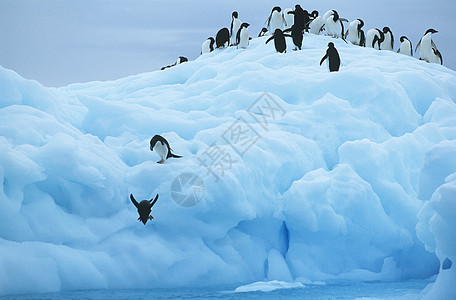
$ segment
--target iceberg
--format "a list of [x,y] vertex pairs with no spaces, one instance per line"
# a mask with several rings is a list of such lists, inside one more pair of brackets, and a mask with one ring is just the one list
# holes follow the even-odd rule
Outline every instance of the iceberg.
[[[228,48],[205,54],[192,61],[165,70],[140,74],[113,81],[80,83],[58,88],[48,88],[33,80],[25,80],[11,70],[0,68],[0,282],[0,295],[95,289],[142,289],[168,287],[231,285],[244,286],[256,282],[322,282],[334,280],[369,280],[394,281],[428,278],[437,275],[435,283],[426,290],[428,296],[455,297],[454,285],[456,258],[454,233],[456,190],[456,73],[440,65],[427,63],[388,51],[362,48],[323,36],[305,35],[302,51],[292,51],[290,42],[288,52],[279,55],[271,44],[265,44],[266,37],[252,39],[247,49]],[[157,164],[158,156],[149,150],[149,139],[156,134],[162,135],[183,158],[167,160],[163,165]],[[154,207],[154,219],[145,226],[138,222],[136,209],[128,198],[132,192],[139,200],[161,195]],[[331,73],[318,63],[330,40],[338,50],[342,63],[340,71]]]

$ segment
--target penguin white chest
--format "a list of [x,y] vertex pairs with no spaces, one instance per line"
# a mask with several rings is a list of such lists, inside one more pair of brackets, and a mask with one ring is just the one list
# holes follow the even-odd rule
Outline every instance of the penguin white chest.
[[402,42],[400,46],[400,50],[399,53],[406,55],[412,56],[412,50],[410,42],[407,40],[406,40]]
[[324,25],[324,21],[323,17],[319,16],[316,18],[310,23],[309,28],[309,32],[313,34],[320,34],[320,31],[323,25]]
[[236,44],[236,35],[241,25],[241,21],[237,18],[233,20],[232,28],[231,39],[231,44],[234,45]]
[[283,18],[282,13],[280,13],[276,11],[275,10],[272,14],[270,22],[270,26],[269,30],[270,32],[274,32],[276,28],[280,29],[283,29]]
[[211,40],[210,42],[210,40],[206,40],[202,45],[202,54],[209,53],[211,52],[210,47]]
[[432,45],[432,41],[431,34],[428,33],[422,38],[421,42],[420,51],[420,55],[421,59],[423,59],[429,61],[430,59],[433,55]]
[[359,45],[358,30],[358,24],[359,24],[357,20],[353,21],[349,24],[348,36],[348,40],[353,44]]
[[247,48],[249,41],[249,33],[247,28],[242,28],[240,34],[240,39],[238,47],[241,48]]
[[329,35],[336,36],[340,36],[342,29],[341,25],[339,21],[334,21],[331,17],[326,20],[326,24],[325,24],[328,36]]
[[154,147],[153,150],[154,151],[160,156],[163,160],[166,159],[168,153],[168,149],[165,145],[160,142],[157,142]]

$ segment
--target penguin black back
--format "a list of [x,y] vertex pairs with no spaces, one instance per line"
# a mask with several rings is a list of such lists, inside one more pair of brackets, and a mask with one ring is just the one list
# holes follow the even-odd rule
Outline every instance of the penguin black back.
[[216,39],[216,47],[219,48],[224,48],[228,42],[229,45],[230,34],[229,29],[225,27],[224,27],[217,32]]
[[339,70],[340,64],[340,58],[337,50],[332,42],[328,42],[328,48],[324,57],[320,60],[320,65],[325,61],[323,60],[328,59],[330,72],[334,72]]
[[303,30],[299,25],[295,24],[292,24],[294,25],[290,28],[285,30],[284,32],[288,32],[289,31],[291,32],[291,36],[293,40],[294,45],[300,50],[301,50],[303,38]]
[[291,37],[291,35],[286,34],[285,35],[281,29],[276,29],[274,33],[266,42],[266,44],[273,39],[274,39],[274,44],[277,52],[282,53],[286,52],[286,43],[285,36],[287,36]]
[[144,226],[148,220],[152,220],[154,216],[150,215],[153,206],[156,202],[158,199],[159,195],[157,194],[154,200],[142,200],[142,201],[138,203],[132,194],[130,194],[130,199],[137,209],[139,216],[138,220],[142,222],[143,222]]

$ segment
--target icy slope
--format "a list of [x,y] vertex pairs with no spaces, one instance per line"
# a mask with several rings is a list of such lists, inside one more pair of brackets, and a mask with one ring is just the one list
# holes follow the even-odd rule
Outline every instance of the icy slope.
[[[450,175],[456,173],[456,73],[439,65],[429,64],[391,52],[356,47],[326,37],[305,35],[302,51],[277,54],[272,44],[264,45],[266,38],[254,39],[247,50],[228,49],[216,51],[170,69],[133,76],[111,82],[93,82],[49,90],[35,82],[22,79],[12,71],[0,69],[0,206],[0,294],[102,288],[148,288],[168,286],[243,284],[259,281],[396,280],[429,277],[439,272],[439,262],[448,257],[454,262],[449,271],[454,273],[455,251],[451,246],[451,231],[438,230],[434,221],[440,215],[443,222],[452,222],[441,212],[451,208],[456,198]],[[163,165],[157,164],[158,156],[149,150],[149,139],[156,134],[164,135],[181,159],[170,159]],[[153,210],[154,220],[145,226],[137,221],[137,212],[128,197],[131,192],[138,199],[150,199],[158,193],[160,197]],[[330,73],[318,64],[330,40],[334,42],[343,62],[339,73]],[[177,190],[173,182],[184,173],[197,175],[204,182],[195,189]],[[188,207],[177,204],[179,195],[194,195],[197,203]],[[433,193],[443,193],[446,201],[441,201]]]

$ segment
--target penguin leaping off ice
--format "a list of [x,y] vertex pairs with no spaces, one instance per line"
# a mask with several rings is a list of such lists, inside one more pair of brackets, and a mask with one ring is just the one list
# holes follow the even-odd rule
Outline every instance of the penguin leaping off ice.
[[142,222],[143,222],[144,226],[148,220],[152,220],[154,216],[150,215],[153,206],[156,202],[158,199],[159,195],[157,194],[154,200],[142,200],[142,201],[138,203],[132,194],[130,194],[130,199],[137,209],[139,216],[138,220]]

